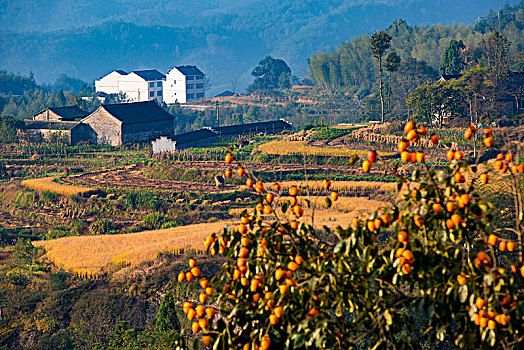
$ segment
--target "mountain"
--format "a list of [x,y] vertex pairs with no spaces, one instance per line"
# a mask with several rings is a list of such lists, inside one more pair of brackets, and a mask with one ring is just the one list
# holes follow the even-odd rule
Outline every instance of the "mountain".
[[239,78],[244,88],[251,80],[249,73],[259,60],[269,54],[287,60],[295,75],[304,75],[306,70],[306,58],[320,50],[325,50],[357,35],[385,28],[397,18],[402,18],[415,25],[438,23],[471,23],[491,9],[498,10],[503,6],[498,0],[391,0],[300,0],[180,0],[175,2],[167,0],[134,0],[77,2],[72,0],[51,0],[45,2],[1,0],[0,8],[0,68],[25,74],[33,70],[38,81],[52,81],[61,73],[91,81],[115,69],[131,69],[154,68],[165,71],[175,65],[196,64],[210,77],[212,93],[230,88],[228,81],[232,78]]

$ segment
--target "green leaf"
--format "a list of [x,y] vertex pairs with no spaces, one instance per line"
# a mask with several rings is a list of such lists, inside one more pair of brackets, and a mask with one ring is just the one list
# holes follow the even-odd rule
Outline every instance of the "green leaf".
[[328,197],[326,197],[325,200],[325,204],[327,208],[330,208],[332,205],[332,200]]
[[304,346],[305,342],[305,335],[302,333],[298,333],[300,334],[294,334],[292,337],[293,343],[293,347],[296,348],[300,348]]
[[283,202],[282,208],[282,212],[285,213],[286,213],[289,207],[289,202],[285,202],[284,204]]
[[200,350],[200,340],[199,338],[195,338],[193,342],[193,350]]

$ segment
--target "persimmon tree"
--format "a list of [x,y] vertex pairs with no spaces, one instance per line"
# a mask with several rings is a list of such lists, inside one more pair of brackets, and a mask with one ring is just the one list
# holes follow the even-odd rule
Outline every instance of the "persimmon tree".
[[[393,166],[380,160],[373,150],[361,164],[365,172],[379,165],[398,177],[398,194],[393,205],[374,211],[332,231],[326,227],[315,227],[303,219],[304,207],[314,207],[315,199],[300,199],[305,189],[292,187],[284,194],[279,183],[264,184],[240,164],[236,165],[238,175],[246,179],[246,186],[260,195],[255,208],[242,212],[238,224],[229,226],[205,239],[208,254],[223,256],[226,260],[219,273],[210,281],[201,278],[198,282],[203,289],[198,302],[189,301],[184,304],[184,311],[193,323],[192,332],[203,332],[202,343],[214,349],[240,348],[244,349],[369,348],[423,348],[439,342],[447,342],[461,348],[518,348],[522,343],[524,312],[524,269],[522,253],[522,175],[524,167],[509,150],[491,164],[468,164],[461,150],[449,150],[447,155],[449,162],[444,169],[432,169],[427,165],[424,150],[417,141],[428,136],[435,145],[439,142],[437,135],[429,135],[425,128],[408,121],[405,128],[406,138],[399,143],[401,162],[412,163],[410,175],[401,175],[398,162]],[[500,228],[492,224],[498,210],[482,196],[494,170],[502,180],[512,184],[517,219],[512,227]],[[339,195],[330,190],[331,182],[324,179],[324,204],[329,208]],[[179,282],[191,281],[201,275],[193,259],[190,263],[191,271],[179,275]],[[487,149],[493,146],[493,131],[488,127],[483,138]],[[469,140],[478,130],[472,124],[464,133]],[[234,155],[227,154],[226,164],[235,164]],[[355,155],[350,161],[355,165],[359,161]],[[225,174],[232,177],[233,170]]]

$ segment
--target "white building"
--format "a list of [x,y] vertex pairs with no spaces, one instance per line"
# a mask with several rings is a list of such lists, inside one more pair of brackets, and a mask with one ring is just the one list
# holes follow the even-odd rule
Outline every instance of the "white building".
[[163,82],[163,94],[164,102],[168,104],[179,103],[184,103],[197,100],[201,98],[205,97],[205,74],[195,66],[176,66],[167,73]]
[[128,102],[141,102],[155,99],[162,103],[163,99],[163,79],[165,79],[165,75],[155,70],[141,70],[128,73],[122,70],[116,70],[95,81],[95,89],[97,93],[114,94],[125,93]]

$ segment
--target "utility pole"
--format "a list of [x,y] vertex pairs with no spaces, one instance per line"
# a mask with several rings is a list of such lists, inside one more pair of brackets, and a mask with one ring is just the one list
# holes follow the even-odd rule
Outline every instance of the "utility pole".
[[219,127],[220,127],[219,110],[219,103],[217,99],[216,102],[216,126]]

